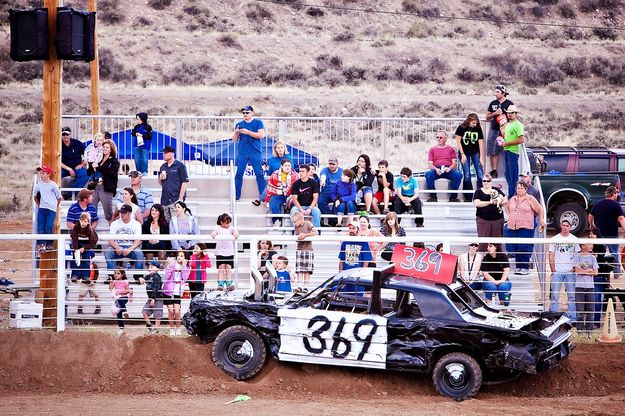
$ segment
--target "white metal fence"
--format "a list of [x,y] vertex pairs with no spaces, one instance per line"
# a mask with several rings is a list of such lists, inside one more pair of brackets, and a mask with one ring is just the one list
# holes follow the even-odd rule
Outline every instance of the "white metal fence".
[[[398,170],[405,165],[417,170],[427,168],[427,150],[435,144],[434,132],[440,129],[447,130],[449,137],[448,143],[454,146],[453,133],[463,119],[459,118],[396,118],[290,117],[258,117],[264,122],[267,138],[279,139],[294,147],[318,157],[321,164],[331,156],[337,156],[342,166],[354,165],[359,153],[368,153],[374,166],[380,160],[385,159]],[[211,116],[150,116],[148,121],[156,133],[154,140],[159,150],[169,141],[168,136],[177,139],[177,159],[185,161],[192,171],[200,173],[225,173],[225,166],[211,166],[201,161],[202,156],[199,152],[185,151],[184,145],[204,145],[232,138],[234,125],[241,117]],[[92,123],[95,118],[99,119],[100,131],[121,132],[132,128],[136,123],[135,116],[113,115],[100,116],[82,115],[63,115],[61,124],[72,129],[73,137],[82,141],[92,140]],[[234,147],[222,148],[220,159],[231,160],[235,158]],[[122,147],[121,154],[132,154],[131,149]],[[482,126],[487,134],[489,123],[483,122]]]
[[[446,237],[424,234],[415,234],[406,237],[398,238],[372,237],[348,237],[344,235],[321,235],[312,239],[315,255],[315,272],[307,288],[312,288],[338,271],[340,242],[348,240],[366,242],[399,242],[411,245],[416,242],[421,242],[431,249],[441,242],[444,251],[459,254],[466,252],[468,243],[477,242],[524,243],[534,243],[534,265],[529,275],[517,275],[512,272],[509,278],[512,282],[512,301],[511,308],[523,311],[549,310],[550,273],[544,271],[546,266],[535,263],[537,259],[546,258],[547,244],[554,241],[548,238],[532,239]],[[90,292],[84,299],[78,297],[85,289],[80,282],[70,281],[73,259],[72,252],[61,249],[56,252],[56,294],[52,296],[56,301],[56,308],[48,311],[58,330],[65,330],[66,319],[88,320],[98,323],[112,323],[118,320],[110,312],[112,300],[107,285],[98,282],[99,299],[95,300]],[[16,294],[12,289],[33,291],[41,285],[41,276],[47,276],[46,270],[42,269],[31,248],[30,241],[37,239],[49,239],[58,242],[58,247],[67,247],[69,235],[44,235],[0,234],[0,240],[11,241],[14,250],[3,252],[2,277],[11,279],[15,284],[0,287],[1,291]],[[235,286],[243,291],[250,288],[249,272],[257,266],[258,256],[257,241],[270,239],[278,247],[277,252],[288,257],[290,268],[295,269],[295,257],[296,237],[288,235],[251,235],[238,238],[234,274]],[[134,303],[129,304],[129,323],[142,323],[141,308],[147,298],[144,285],[134,285],[135,279],[146,274],[145,270],[134,270],[130,261],[129,279],[135,289]],[[613,298],[623,305],[625,298],[625,278],[611,274],[608,282],[601,290],[605,292],[600,301],[604,305],[608,298]],[[215,242],[208,236],[163,236],[158,237],[164,240],[185,239],[206,242]],[[213,266],[210,271],[206,290],[214,290],[216,285],[215,259],[211,252],[210,256]],[[607,244],[624,244],[624,239],[578,239],[576,243],[587,242]],[[566,311],[567,298],[564,284],[556,299],[561,311]],[[103,282],[111,271],[101,265],[99,282]],[[117,236],[102,234],[99,241],[105,249],[106,241]],[[102,265],[103,259],[101,250],[96,250],[96,261]],[[101,314],[94,314],[96,304],[102,306]],[[378,256],[376,260],[379,267],[387,263]],[[619,322],[625,312],[618,308]],[[595,324],[603,319],[599,310]],[[189,303],[188,299],[183,301],[183,312]],[[84,307],[83,314],[78,313],[78,306]],[[306,286],[297,281],[294,286]],[[165,325],[167,319],[166,314],[163,320]],[[510,266],[514,271],[514,262]]]

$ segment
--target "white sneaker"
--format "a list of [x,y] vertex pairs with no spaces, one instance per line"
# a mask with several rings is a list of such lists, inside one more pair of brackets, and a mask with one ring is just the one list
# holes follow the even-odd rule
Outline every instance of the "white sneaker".
[[280,228],[282,225],[282,221],[280,220],[278,220],[274,222],[273,227],[276,228]]
[[173,328],[171,328],[169,332],[169,335],[173,337],[177,336],[176,335],[176,330]]
[[117,331],[117,335],[122,336],[120,335],[124,335],[125,332],[124,329],[120,328]]
[[182,333],[181,328],[177,328],[176,331],[176,336],[182,336]]

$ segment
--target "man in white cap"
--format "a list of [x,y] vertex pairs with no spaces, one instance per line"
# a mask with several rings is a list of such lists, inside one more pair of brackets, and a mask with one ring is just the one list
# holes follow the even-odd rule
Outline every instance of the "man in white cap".
[[[368,242],[352,241],[346,241],[341,243],[341,247],[338,255],[339,261],[339,271],[341,271],[361,267],[367,267],[369,263],[374,260]],[[349,230],[347,235],[351,236],[357,236],[360,228],[360,222],[357,220],[353,220],[348,226]]]
[[514,105],[510,105],[507,110],[507,115],[509,120],[506,126],[504,140],[499,142],[504,151],[505,171],[505,177],[509,187],[508,194],[508,199],[515,195],[516,188],[516,184],[519,174],[519,160],[520,144],[524,144],[525,140],[524,127],[518,119],[518,115],[519,111],[518,107]]
[[494,92],[495,99],[489,103],[486,114],[486,120],[491,122],[489,133],[487,140],[487,153],[490,158],[491,168],[492,169],[489,173],[492,178],[497,178],[498,155],[502,149],[497,143],[497,139],[501,134],[501,125],[507,122],[506,116],[508,107],[514,103],[507,98],[508,94],[506,86],[501,84],[496,85]]

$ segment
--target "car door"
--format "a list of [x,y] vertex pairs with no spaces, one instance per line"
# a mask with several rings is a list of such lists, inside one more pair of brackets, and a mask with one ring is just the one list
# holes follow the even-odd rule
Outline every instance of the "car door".
[[[280,319],[279,333],[280,339],[279,360],[284,361],[370,368],[386,368],[387,342],[387,319],[382,316],[369,314],[361,306],[366,304],[366,291],[352,291],[349,295],[341,296],[344,292],[339,285],[331,301],[318,307],[282,308],[277,312]],[[361,299],[353,299],[361,293]]]

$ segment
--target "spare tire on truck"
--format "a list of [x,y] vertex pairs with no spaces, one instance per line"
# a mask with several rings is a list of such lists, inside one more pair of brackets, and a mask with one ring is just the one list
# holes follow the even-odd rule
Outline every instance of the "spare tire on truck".
[[588,215],[584,207],[578,203],[574,202],[568,202],[559,206],[556,210],[554,216],[554,225],[559,233],[561,230],[560,225],[563,220],[568,220],[571,224],[570,233],[577,235],[587,229],[588,220],[587,219]]

